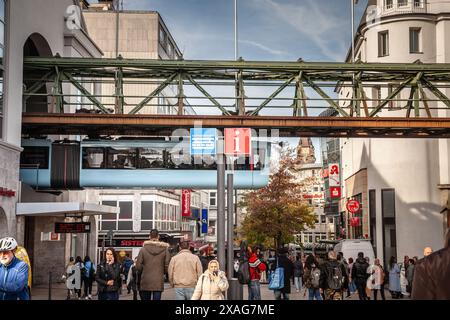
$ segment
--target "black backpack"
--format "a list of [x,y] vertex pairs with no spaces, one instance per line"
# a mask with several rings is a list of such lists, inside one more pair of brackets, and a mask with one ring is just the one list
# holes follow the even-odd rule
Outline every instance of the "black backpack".
[[250,282],[250,276],[249,263],[246,259],[245,261],[240,262],[239,267],[237,274],[238,280],[240,284],[249,284]]
[[332,264],[328,267],[327,284],[329,289],[336,290],[341,290],[343,286],[345,278],[342,272],[342,268],[340,264]]

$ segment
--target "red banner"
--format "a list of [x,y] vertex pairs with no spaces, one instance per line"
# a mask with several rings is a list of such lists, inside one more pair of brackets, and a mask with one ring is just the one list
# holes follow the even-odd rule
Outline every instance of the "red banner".
[[191,216],[190,205],[190,192],[192,192],[188,189],[182,189],[182,206],[181,204],[182,212],[182,217],[189,217]]

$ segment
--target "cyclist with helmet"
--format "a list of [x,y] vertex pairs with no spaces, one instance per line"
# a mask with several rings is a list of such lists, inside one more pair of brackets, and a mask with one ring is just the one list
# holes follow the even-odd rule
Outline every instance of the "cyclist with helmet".
[[28,264],[18,259],[14,254],[18,246],[16,239],[9,237],[0,239],[0,300],[29,300],[28,287]]

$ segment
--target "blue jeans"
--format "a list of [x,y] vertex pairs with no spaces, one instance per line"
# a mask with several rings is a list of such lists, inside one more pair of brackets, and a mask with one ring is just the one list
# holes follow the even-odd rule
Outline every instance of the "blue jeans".
[[274,290],[275,300],[282,300],[281,297],[282,294],[283,296],[283,300],[289,300],[289,294],[285,293],[282,293],[281,290]]
[[294,277],[294,281],[296,289],[296,290],[300,291],[302,288],[302,277]]
[[117,291],[115,292],[107,292],[99,293],[98,298],[98,300],[119,300],[119,295]]
[[350,293],[352,293],[356,292],[356,287],[354,281],[353,281],[349,283],[349,289]]
[[175,288],[176,300],[191,300],[192,296],[194,292],[195,288]]
[[316,288],[310,288],[308,289],[309,293],[309,300],[314,300],[314,298],[317,300],[322,300],[320,293],[320,289]]
[[[142,300],[157,300],[161,300],[162,291],[141,291],[141,294]],[[152,298],[153,295],[153,299]]]
[[248,300],[261,300],[260,285],[260,281],[258,280],[252,280],[248,286]]

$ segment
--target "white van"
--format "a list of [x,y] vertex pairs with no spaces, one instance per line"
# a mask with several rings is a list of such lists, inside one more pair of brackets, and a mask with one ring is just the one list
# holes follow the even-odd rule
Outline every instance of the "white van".
[[369,257],[369,264],[373,264],[375,257],[374,251],[370,240],[360,239],[346,239],[341,241],[335,245],[334,250],[337,253],[342,252],[347,262],[349,258],[353,258],[354,261],[356,261],[359,252],[363,252],[365,257]]

